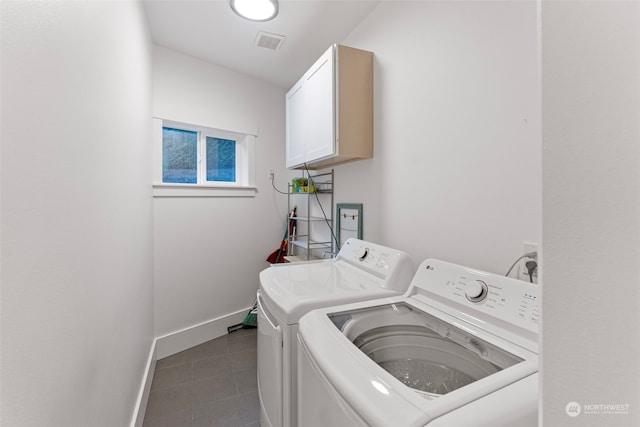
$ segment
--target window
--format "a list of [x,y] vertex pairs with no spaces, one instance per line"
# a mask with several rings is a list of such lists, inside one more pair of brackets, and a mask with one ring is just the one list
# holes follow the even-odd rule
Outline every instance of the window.
[[167,183],[197,183],[198,145],[198,132],[163,127],[162,148],[162,157],[163,161],[162,168],[162,182]]
[[236,141],[228,139],[218,138],[206,136],[206,181],[236,182]]
[[[154,173],[154,188],[198,188],[253,189],[253,152],[254,136],[216,129],[156,119],[156,149]],[[235,195],[227,190],[221,195]],[[154,191],[154,195],[158,196],[161,191]],[[180,195],[172,191],[171,195]],[[183,195],[194,195],[188,192]],[[204,195],[202,191],[197,195]]]
[[163,127],[162,138],[162,183],[176,183],[195,184],[205,182],[236,182],[236,140],[232,139],[209,136],[205,133],[168,127]]

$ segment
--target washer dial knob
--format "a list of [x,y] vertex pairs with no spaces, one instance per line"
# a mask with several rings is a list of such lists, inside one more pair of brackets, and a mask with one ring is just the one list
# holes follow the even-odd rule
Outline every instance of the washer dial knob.
[[369,248],[363,247],[356,249],[355,255],[360,261],[364,261],[364,260],[367,256],[369,252]]
[[486,298],[488,291],[488,287],[486,283],[480,280],[476,280],[468,283],[465,289],[465,295],[468,300],[472,302],[479,302]]

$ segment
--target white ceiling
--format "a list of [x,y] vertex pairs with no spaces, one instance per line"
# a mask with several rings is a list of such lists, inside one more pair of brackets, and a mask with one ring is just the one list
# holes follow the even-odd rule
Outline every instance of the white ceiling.
[[[286,88],[291,87],[313,63],[331,44],[340,42],[379,4],[381,0],[279,0],[279,15],[273,20],[265,22],[252,22],[241,18],[232,11],[227,0],[201,0],[197,1],[169,0],[145,0],[144,4],[154,44],[167,47],[277,85]],[[255,46],[254,41],[259,30],[285,36],[285,40],[277,51]]]

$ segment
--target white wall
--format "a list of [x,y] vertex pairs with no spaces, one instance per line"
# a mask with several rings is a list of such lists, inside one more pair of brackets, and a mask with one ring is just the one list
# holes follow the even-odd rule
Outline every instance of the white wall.
[[418,263],[428,257],[435,257],[503,274],[523,250],[522,241],[541,242],[541,164],[539,84],[537,48],[536,5],[534,1],[506,2],[395,1],[381,3],[343,43],[374,52],[375,152],[374,159],[336,167],[336,202],[364,203],[364,238],[408,251]]
[[[542,367],[543,425],[548,426],[640,426],[640,364],[640,215],[640,2],[542,2],[542,72],[544,164],[544,182],[543,237],[544,241]],[[587,414],[584,405],[629,404],[629,411],[617,415]],[[564,410],[569,402],[577,402],[584,411],[573,419]]]
[[252,198],[154,198],[155,296],[155,335],[161,336],[248,308],[254,301],[259,282],[257,273],[268,266],[265,260],[268,254],[279,246],[286,224],[286,196],[277,194],[271,187],[268,170],[275,169],[277,186],[286,190],[287,172],[284,167],[284,89],[193,58],[162,47],[154,47],[154,116],[196,124],[225,123],[240,128],[257,127],[256,150],[256,182],[259,192]]
[[2,424],[8,426],[125,426],[131,419],[153,339],[152,282],[152,200],[149,179],[151,172],[151,46],[141,5],[135,2],[1,2],[2,11],[2,171]]

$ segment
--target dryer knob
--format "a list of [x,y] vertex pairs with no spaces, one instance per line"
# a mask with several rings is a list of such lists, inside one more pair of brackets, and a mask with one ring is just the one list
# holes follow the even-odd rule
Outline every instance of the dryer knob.
[[472,282],[468,283],[465,289],[465,295],[468,300],[472,302],[479,302],[483,300],[487,296],[488,292],[488,288],[485,282],[477,280]]

